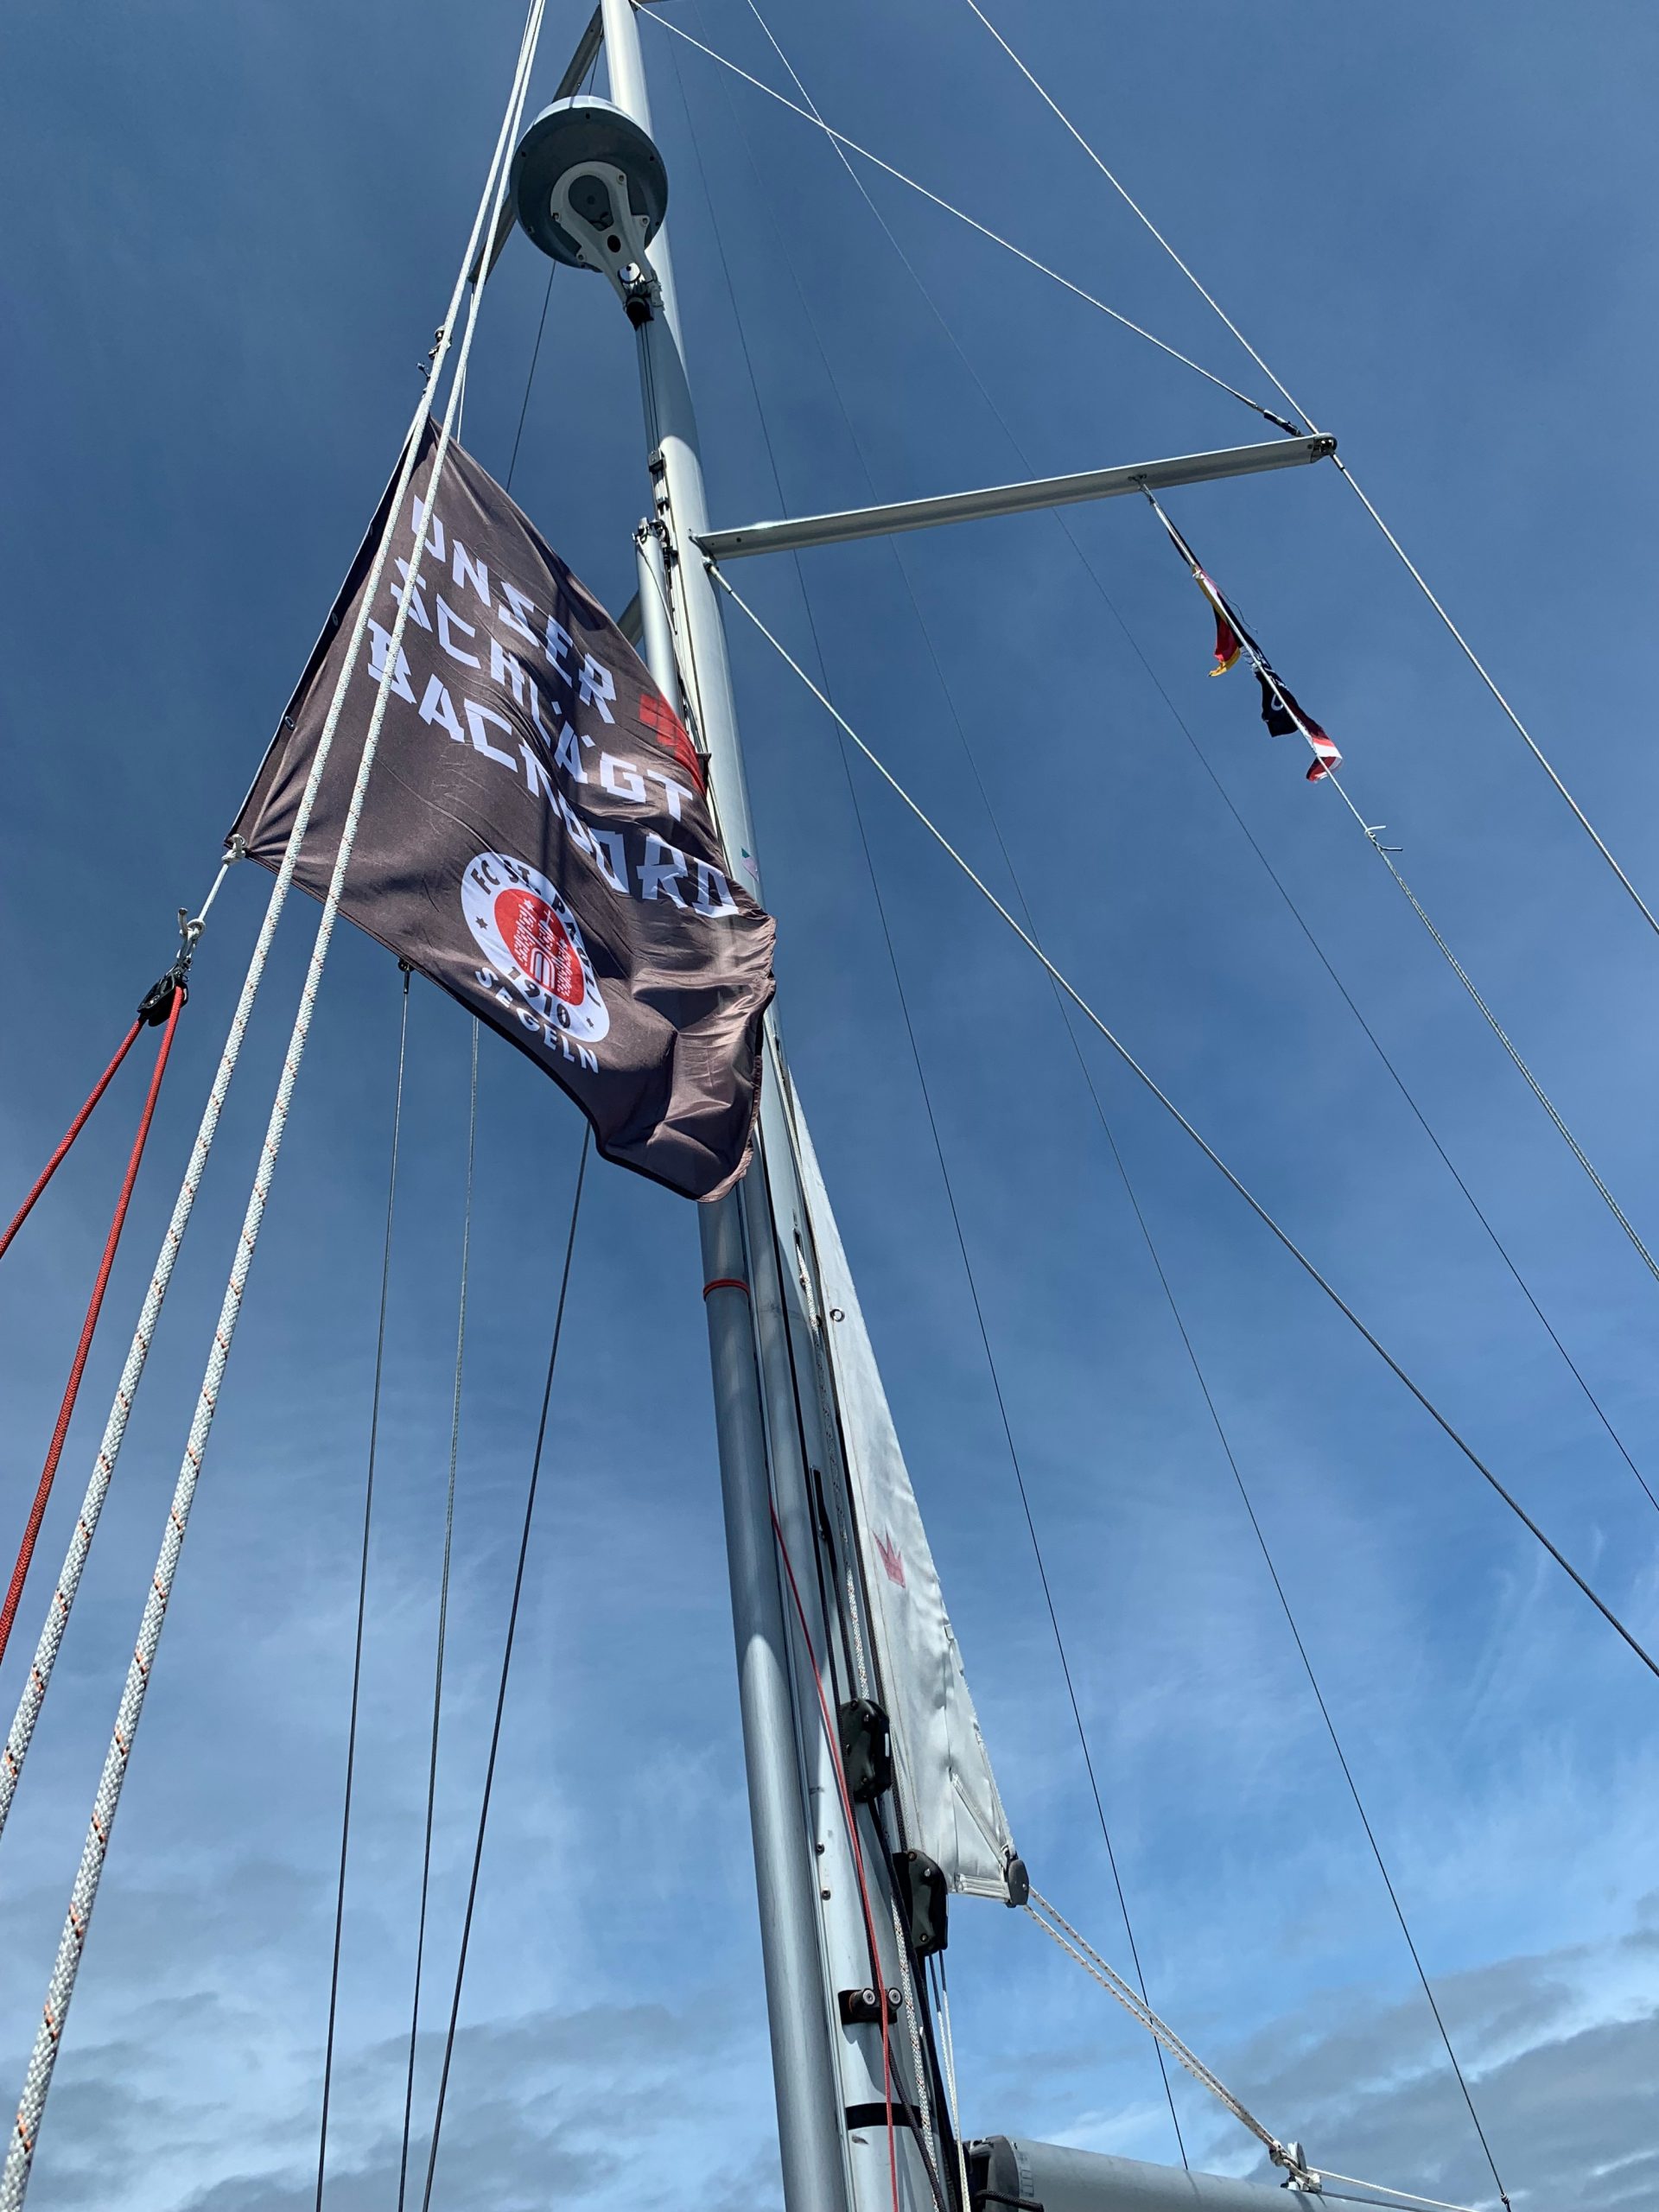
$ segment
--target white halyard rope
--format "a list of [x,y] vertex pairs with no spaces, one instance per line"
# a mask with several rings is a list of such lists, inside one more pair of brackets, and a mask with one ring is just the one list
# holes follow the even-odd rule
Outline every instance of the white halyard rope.
[[1288,2186],[1305,2193],[1320,2194],[1326,2182],[1336,2181],[1375,2192],[1370,2202],[1402,2208],[1424,2207],[1433,2212],[1471,2212],[1471,2208],[1427,2197],[1395,2186],[1339,2174],[1323,2165],[1316,2171],[1308,2164],[1298,2143],[1281,2143],[1145,2002],[1135,1989],[1113,1968],[1034,1887],[1026,1910],[1045,1933],[1155,2037],[1179,2063],[1262,2144],[1273,2163],[1287,2170]]
[[1150,2007],[1134,1987],[1101,1957],[1042,1894],[1033,1888],[1025,1910],[1039,1927],[1116,1999],[1143,2027],[1267,2149],[1273,2161],[1295,2173],[1305,2171],[1299,2159],[1236,2098]]
[[895,1897],[890,1896],[888,1902],[905,2016],[916,2084],[916,2108],[925,2163],[941,2202],[944,2199],[944,2178],[935,2132],[929,2088],[929,2073],[921,2041],[921,2015],[911,1961],[911,1949]]
[[[0,2212],[16,2212],[24,2202],[40,2124],[343,889],[428,535],[416,538],[336,858],[99,1789],[0,2183]],[[302,839],[339,718],[418,451],[419,429],[427,412],[425,396],[411,425],[405,458],[254,959],[260,968],[290,881]],[[469,241],[435,349],[428,391],[435,383],[448,353],[465,284],[486,222],[494,223],[506,192],[506,150],[517,140],[544,1],[531,0],[508,101]],[[434,505],[453,429],[461,374],[471,348],[481,292],[474,288],[435,458],[426,503]],[[198,1141],[203,1160],[258,980],[251,965]],[[181,1201],[187,1216],[200,1166],[194,1152]],[[74,1549],[82,1560],[92,1531],[78,1523]],[[118,1394],[117,1413],[124,1429],[130,1395]],[[56,1600],[47,1634],[62,1634]],[[162,1249],[168,1273],[176,1248],[171,1236]],[[107,1488],[105,1453],[99,1455],[102,1484]],[[140,1319],[143,1351],[149,1338]]]

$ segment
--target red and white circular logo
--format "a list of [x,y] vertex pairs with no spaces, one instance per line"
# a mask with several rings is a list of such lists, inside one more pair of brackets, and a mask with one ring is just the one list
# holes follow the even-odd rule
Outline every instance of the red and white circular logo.
[[592,1042],[607,1035],[610,1021],[574,914],[556,887],[528,865],[497,852],[480,854],[465,871],[462,887],[463,912],[474,937],[493,968],[547,1024],[581,1041]]

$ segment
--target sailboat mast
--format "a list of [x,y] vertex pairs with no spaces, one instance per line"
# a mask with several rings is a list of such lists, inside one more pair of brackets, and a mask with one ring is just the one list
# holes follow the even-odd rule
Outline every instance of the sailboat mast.
[[[807,1821],[789,1661],[789,1640],[772,1527],[766,1411],[751,1310],[751,1268],[741,1189],[698,1209],[743,1737],[785,2202],[791,2212],[850,2212],[852,2199],[830,2018],[834,1999],[821,1940],[816,1858]],[[656,525],[665,522],[673,546],[685,546],[709,524],[695,412],[684,363],[672,264],[665,231],[658,230],[651,249],[661,305],[637,331],[648,456],[658,511],[640,541],[640,600],[652,675],[679,704],[683,668],[730,860],[748,888],[759,894],[759,874],[723,627],[713,587],[697,556],[674,562],[671,585],[680,653],[667,618],[665,565]],[[611,99],[649,133],[652,122],[632,0],[601,0]]]

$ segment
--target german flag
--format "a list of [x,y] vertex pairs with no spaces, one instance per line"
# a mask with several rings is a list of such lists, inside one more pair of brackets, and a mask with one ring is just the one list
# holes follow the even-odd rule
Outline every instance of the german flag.
[[1225,674],[1247,653],[1256,674],[1262,694],[1262,718],[1270,735],[1302,735],[1315,756],[1306,772],[1306,781],[1322,780],[1341,765],[1341,753],[1324,729],[1308,715],[1276,674],[1259,645],[1231,608],[1217,585],[1201,566],[1187,543],[1148,491],[1147,495],[1177,550],[1214,612],[1217,626],[1214,664],[1209,671],[1212,677]]
[[1205,571],[1195,564],[1192,565],[1193,575],[1211,606],[1216,620],[1215,664],[1208,672],[1212,677],[1223,675],[1232,670],[1245,648],[1239,629],[1219,589]]

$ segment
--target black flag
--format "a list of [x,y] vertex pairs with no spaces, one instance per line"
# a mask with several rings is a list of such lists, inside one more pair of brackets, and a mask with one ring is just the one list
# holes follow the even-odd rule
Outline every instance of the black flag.
[[[566,1089],[588,1118],[602,1154],[697,1199],[720,1195],[743,1171],[759,1094],[760,1018],[772,994],[773,922],[729,871],[706,798],[703,760],[617,627],[504,492],[457,444],[450,445],[434,512],[423,500],[439,434],[429,420],[296,868],[296,881],[317,898],[326,893],[416,531],[425,530],[425,549],[342,898],[346,915],[517,1045]],[[389,488],[234,827],[257,861],[279,868],[391,503]]]

